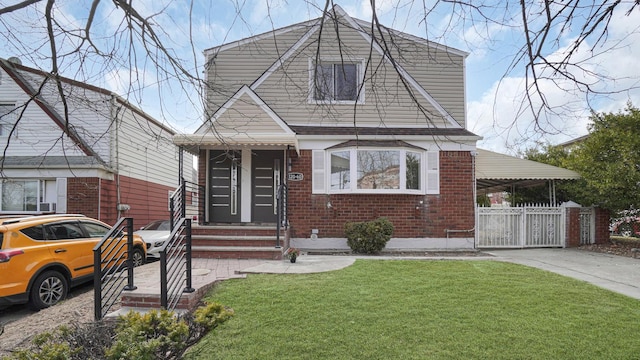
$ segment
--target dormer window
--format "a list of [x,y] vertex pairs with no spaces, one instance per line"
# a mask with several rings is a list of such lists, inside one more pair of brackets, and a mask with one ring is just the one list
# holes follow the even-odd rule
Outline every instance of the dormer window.
[[322,61],[318,64],[310,60],[310,87],[311,101],[318,103],[347,103],[362,102],[364,98],[363,93],[363,87],[361,90],[361,76],[362,62],[342,61]]

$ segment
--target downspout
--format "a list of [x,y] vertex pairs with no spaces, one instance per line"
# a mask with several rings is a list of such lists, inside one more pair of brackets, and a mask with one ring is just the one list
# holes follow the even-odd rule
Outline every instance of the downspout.
[[115,130],[115,142],[114,146],[115,152],[115,162],[114,167],[116,186],[116,201],[117,219],[120,219],[121,215],[121,212],[118,207],[121,202],[120,186],[119,167],[119,131],[118,114],[119,110],[116,106],[117,102],[116,101],[115,95],[111,94],[111,120]]

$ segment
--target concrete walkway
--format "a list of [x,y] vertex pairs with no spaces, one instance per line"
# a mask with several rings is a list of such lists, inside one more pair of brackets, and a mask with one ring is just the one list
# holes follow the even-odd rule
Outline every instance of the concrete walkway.
[[490,251],[489,253],[495,256],[495,260],[511,262],[545,270],[584,281],[603,288],[626,295],[633,298],[640,299],[640,259],[574,249],[524,249],[522,250],[504,250]]

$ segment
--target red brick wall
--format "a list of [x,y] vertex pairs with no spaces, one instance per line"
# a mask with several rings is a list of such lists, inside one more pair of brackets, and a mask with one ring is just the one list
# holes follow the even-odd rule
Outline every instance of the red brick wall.
[[[118,220],[116,181],[93,178],[68,178],[67,185],[67,213],[78,213],[95,218],[112,225]],[[154,220],[169,218],[168,203],[168,190],[175,190],[170,187],[128,177],[120,176],[120,203],[128,205],[132,208],[121,215],[134,218],[134,228],[139,228]]]
[[610,221],[610,211],[599,208],[595,208],[595,244],[604,244],[610,242],[610,233],[609,229]]
[[67,213],[75,213],[82,214],[89,217],[98,218],[98,208],[100,192],[100,178],[86,178],[76,177],[76,178],[67,178]]
[[[473,228],[475,219],[473,192],[473,162],[469,152],[440,152],[440,195],[376,194],[347,194],[311,195],[312,177],[311,150],[302,150],[299,157],[293,152],[289,153],[292,160],[292,171],[304,173],[304,181],[289,182],[288,210],[292,233],[291,237],[309,237],[312,229],[319,229],[319,237],[344,237],[343,227],[346,222],[371,220],[383,216],[388,218],[393,224],[395,228],[393,236],[401,238],[423,237],[446,238],[445,229],[466,230]],[[473,232],[451,233],[450,237],[473,237]],[[332,208],[326,207],[329,201]]]
[[566,247],[575,247],[580,245],[580,207],[574,207],[572,208],[567,208],[566,211]]

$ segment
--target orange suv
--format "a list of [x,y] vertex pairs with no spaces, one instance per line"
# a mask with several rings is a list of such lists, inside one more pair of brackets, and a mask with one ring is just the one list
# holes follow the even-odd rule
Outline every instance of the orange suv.
[[[65,298],[70,287],[92,280],[94,265],[93,248],[112,227],[102,222],[80,215],[45,215],[0,219],[0,308],[16,304],[29,303],[33,309],[41,309],[54,305]],[[143,264],[146,257],[145,245],[141,238],[134,235],[134,250],[132,258],[135,266]]]

